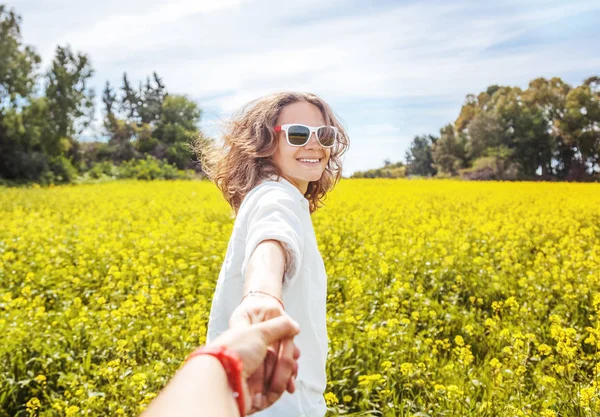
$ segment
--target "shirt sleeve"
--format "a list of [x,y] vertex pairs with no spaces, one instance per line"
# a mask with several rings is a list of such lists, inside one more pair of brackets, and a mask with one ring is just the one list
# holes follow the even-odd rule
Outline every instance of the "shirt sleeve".
[[244,281],[249,259],[256,248],[263,240],[277,240],[282,244],[285,254],[285,267],[283,281],[283,288],[287,287],[298,277],[301,267],[304,248],[304,236],[302,224],[299,214],[301,208],[300,203],[282,189],[269,188],[266,192],[253,196],[253,200],[247,208],[246,227],[247,227],[244,258],[241,269],[242,280]]

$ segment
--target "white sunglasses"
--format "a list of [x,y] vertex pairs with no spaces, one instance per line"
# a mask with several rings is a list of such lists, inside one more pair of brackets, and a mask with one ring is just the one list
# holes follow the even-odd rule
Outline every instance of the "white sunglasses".
[[306,145],[308,143],[312,133],[315,133],[317,139],[320,145],[325,148],[330,148],[334,146],[339,133],[337,127],[333,126],[323,126],[313,127],[301,124],[286,124],[274,127],[275,132],[285,131],[286,135],[286,139],[289,145],[299,147]]

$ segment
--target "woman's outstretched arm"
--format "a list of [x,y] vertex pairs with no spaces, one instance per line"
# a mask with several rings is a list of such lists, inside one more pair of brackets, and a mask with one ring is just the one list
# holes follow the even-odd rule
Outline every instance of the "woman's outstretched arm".
[[[230,328],[243,327],[286,314],[281,304],[283,279],[285,264],[285,253],[281,243],[275,240],[264,240],[256,247],[249,260],[245,277],[244,294],[253,294],[244,299],[230,317]],[[286,390],[292,394],[295,390],[295,382],[292,377],[294,346],[292,341],[288,339],[277,343],[270,347],[263,366],[259,367],[249,382],[252,392],[263,393],[252,398],[253,405],[257,409],[268,407],[276,401]]]
[[[238,417],[239,412],[226,372],[218,359],[208,355],[198,355],[186,362],[169,383],[152,402],[141,417],[165,417],[169,416],[188,417],[211,416]],[[258,324],[228,330],[216,339],[210,346],[223,346],[236,352],[243,363],[242,380],[246,409],[245,414],[260,410],[252,408],[248,379],[263,362],[269,345],[283,339],[291,340],[299,331],[298,324],[284,315]],[[300,353],[294,345],[294,374],[297,374],[297,360]]]

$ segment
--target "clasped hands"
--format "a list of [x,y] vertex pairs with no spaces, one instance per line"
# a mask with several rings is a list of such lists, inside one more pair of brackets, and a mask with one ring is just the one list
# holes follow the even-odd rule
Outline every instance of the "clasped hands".
[[[274,403],[286,390],[292,394],[295,390],[295,381],[298,371],[298,359],[300,355],[299,349],[293,342],[293,338],[300,330],[298,324],[289,318],[278,302],[272,297],[258,295],[245,298],[233,312],[229,322],[230,330],[222,335],[214,341],[214,345],[224,345],[237,351],[244,365],[243,385],[247,415],[265,409]],[[280,336],[266,334],[252,330],[257,328],[256,324],[265,322],[274,319],[280,321],[288,330]]]

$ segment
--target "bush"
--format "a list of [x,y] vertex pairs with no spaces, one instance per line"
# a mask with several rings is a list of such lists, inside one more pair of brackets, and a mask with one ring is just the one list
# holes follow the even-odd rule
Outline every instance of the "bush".
[[10,151],[0,155],[0,176],[9,182],[14,183],[26,183],[30,182],[41,181],[45,172],[49,171],[49,161],[46,154],[39,152],[35,152],[27,153],[19,151]]
[[96,164],[89,171],[89,177],[96,179],[103,178],[101,177],[105,176],[116,178],[120,177],[119,176],[119,168],[108,161],[104,161]]
[[59,156],[55,157],[51,157],[49,162],[50,170],[49,172],[45,173],[49,183],[69,183],[73,181],[77,176],[77,170],[65,156]]
[[176,166],[173,166],[162,160],[158,160],[148,155],[145,159],[127,161],[119,167],[119,178],[131,178],[143,180],[166,179],[185,179],[190,177],[185,171],[177,170]]
[[509,162],[505,159],[498,156],[487,156],[476,159],[473,163],[473,166],[470,168],[459,170],[460,175],[463,179],[472,180],[513,180],[517,179],[519,172],[517,165]]

